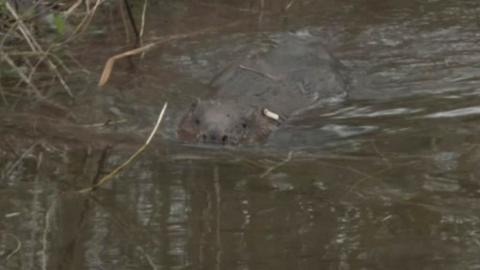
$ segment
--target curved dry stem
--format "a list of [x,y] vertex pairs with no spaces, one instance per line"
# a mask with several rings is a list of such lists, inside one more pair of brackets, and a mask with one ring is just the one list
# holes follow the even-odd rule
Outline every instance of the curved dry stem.
[[148,50],[157,44],[151,43],[144,46],[119,54],[113,56],[108,59],[105,65],[101,76],[98,85],[101,86],[105,85],[108,81],[111,75],[115,61],[119,59],[138,54],[142,53]]
[[[77,26],[71,35],[65,41],[58,45],[60,46],[67,43],[71,42],[74,39],[84,30],[88,27],[92,20],[98,8],[104,1],[105,0],[97,0],[94,5],[92,9],[90,10],[87,10],[87,14],[85,16]],[[88,5],[87,8],[88,9]]]
[[11,233],[6,234],[9,235],[13,238],[14,238],[17,244],[15,249],[7,255],[5,260],[7,261],[13,256],[20,251],[20,250],[22,246],[22,242],[20,241],[18,237]]

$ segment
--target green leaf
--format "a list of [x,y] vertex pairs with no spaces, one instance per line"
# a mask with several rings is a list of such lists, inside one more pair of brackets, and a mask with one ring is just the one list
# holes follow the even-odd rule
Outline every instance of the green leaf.
[[59,14],[55,14],[54,17],[54,22],[55,28],[58,33],[63,35],[65,32],[65,19],[63,15]]

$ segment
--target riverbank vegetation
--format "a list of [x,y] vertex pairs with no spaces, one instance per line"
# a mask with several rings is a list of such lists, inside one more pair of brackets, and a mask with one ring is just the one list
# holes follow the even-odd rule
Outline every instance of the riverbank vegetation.
[[0,16],[1,20],[0,31],[0,103],[2,107],[8,107],[23,101],[46,101],[61,90],[70,97],[76,96],[68,82],[75,76],[87,71],[72,54],[69,48],[89,27],[93,19],[102,7],[110,7],[120,4],[105,0],[79,1],[64,0],[58,1],[8,0],[0,3]]

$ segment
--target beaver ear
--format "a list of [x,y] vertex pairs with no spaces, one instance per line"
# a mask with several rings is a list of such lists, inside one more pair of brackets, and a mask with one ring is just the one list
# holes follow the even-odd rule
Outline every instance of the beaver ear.
[[190,106],[190,109],[193,110],[200,104],[201,100],[198,98],[196,98],[195,101],[194,100]]
[[257,109],[252,118],[250,118],[248,129],[248,131],[253,141],[251,142],[262,142],[266,140],[272,132],[278,128],[279,125],[280,124],[265,116],[260,109]]
[[194,141],[196,137],[197,127],[198,126],[194,125],[193,110],[189,110],[182,118],[178,124],[177,133],[178,138],[188,141]]

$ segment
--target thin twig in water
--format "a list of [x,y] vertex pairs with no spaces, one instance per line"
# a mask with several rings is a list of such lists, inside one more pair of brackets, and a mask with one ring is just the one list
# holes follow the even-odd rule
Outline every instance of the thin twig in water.
[[126,17],[125,13],[124,6],[120,5],[118,8],[120,13],[120,16],[122,23],[125,34],[125,40],[126,44],[129,44],[130,42],[130,33],[129,28]]
[[365,181],[369,179],[374,179],[372,180],[381,181],[376,176],[381,174],[391,169],[389,168],[383,169],[373,174],[368,174],[364,172],[349,166],[342,166],[334,164],[327,162],[318,161],[317,164],[322,164],[329,167],[345,170],[347,170],[353,173],[362,177],[353,184],[350,188],[345,194],[346,195],[352,192],[359,185]]
[[386,158],[384,154],[380,152],[376,145],[375,141],[371,141],[372,146],[374,150],[381,158],[388,167],[389,168],[393,167],[392,166],[392,164],[388,158]]
[[263,20],[263,16],[265,5],[265,4],[264,0],[260,0],[260,11],[258,20],[258,24],[261,25]]
[[131,26],[134,33],[135,41],[135,47],[138,47],[140,43],[140,37],[135,20],[135,18],[133,15],[132,9],[130,5],[129,0],[123,0],[124,5],[127,16]]
[[142,40],[144,32],[145,25],[146,13],[148,2],[148,0],[144,0],[144,3],[142,11],[141,24],[140,32],[139,34],[140,38],[140,42],[142,42]]
[[0,82],[0,95],[5,106],[6,105],[8,106],[9,104],[7,99],[6,98],[2,84]]
[[14,234],[8,233],[8,235],[12,236],[15,240],[17,243],[17,245],[15,249],[10,253],[6,256],[6,261],[7,261],[13,256],[17,253],[18,253],[22,246],[22,243]]
[[91,72],[82,64],[74,57],[71,53],[67,52],[66,55],[74,64],[76,64],[80,71],[86,74],[90,74]]
[[71,74],[72,72],[63,61],[58,55],[54,54],[50,54],[53,60],[55,60],[63,70],[65,70],[66,73]]
[[[350,169],[350,170],[358,173],[359,172],[364,175],[364,177],[358,180],[345,192],[344,197],[353,192],[356,187],[357,187],[367,180],[372,179],[378,181],[382,180],[377,177],[389,171],[393,168],[391,167],[390,167],[379,170],[372,174],[368,174],[361,172],[358,170],[349,167],[346,169]],[[403,166],[411,164],[410,163],[409,161],[409,163],[401,165],[398,166]]]
[[108,146],[103,149],[97,163],[98,165],[96,171],[94,178],[93,176],[92,186],[97,184],[101,174],[104,169],[105,164],[107,159],[108,154],[111,149],[111,146]]
[[114,121],[109,121],[98,123],[89,124],[79,125],[81,126],[89,128],[100,128],[109,126],[119,124],[125,123],[128,121],[125,119],[122,119]]
[[[146,13],[148,2],[148,0],[144,0],[143,11],[142,9],[141,25],[140,29],[139,38],[140,46],[144,45],[143,44],[143,39],[145,24]],[[146,52],[142,52],[141,57],[142,58],[144,57],[145,53]]]
[[153,261],[150,255],[146,253],[142,247],[140,247],[140,249],[147,260],[148,264],[150,265],[153,270],[158,270],[158,268]]
[[162,120],[168,104],[166,103],[165,103],[160,113],[154,128],[153,129],[145,143],[132,155],[123,163],[117,167],[111,172],[98,181],[98,183],[89,188],[83,189],[78,192],[82,193],[86,193],[90,192],[94,190],[98,187],[109,181],[123,169],[128,165],[143,152],[150,143],[153,138],[153,137],[157,131]]
[[41,99],[44,99],[44,97],[37,88],[31,81],[27,75],[21,70],[9,56],[8,54],[1,50],[0,49],[0,54],[3,58],[18,75],[20,78],[22,80],[31,88],[36,96]]
[[252,68],[243,65],[239,65],[239,68],[255,73],[272,80],[274,81],[278,81],[281,80],[277,77],[273,75],[266,73],[261,72]]
[[39,55],[43,55],[31,69],[29,78],[32,78],[34,73],[36,72],[36,70],[40,65],[40,64],[46,60],[49,66],[51,71],[53,71],[60,82],[61,84],[69,95],[69,96],[73,97],[73,94],[70,88],[66,82],[58,69],[56,64],[51,60],[47,57],[52,54],[50,52],[54,46],[50,46],[46,51],[43,51],[40,47]]
[[[88,5],[86,6],[87,12],[87,14],[77,26],[73,32],[65,41],[60,44],[58,44],[58,46],[62,46],[64,44],[68,43],[74,39],[77,35],[85,29],[87,28],[95,14],[97,9],[104,1],[105,0],[97,0],[95,3],[94,7],[90,10]],[[89,2],[88,0],[87,3]]]
[[290,9],[293,4],[294,4],[295,0],[291,0],[285,7],[284,10],[287,11]]
[[221,221],[221,191],[219,179],[219,169],[217,165],[214,168],[214,174],[215,208],[215,230],[216,246],[215,251],[216,249],[215,264],[215,269],[220,269],[220,265],[222,261],[222,259],[221,261],[223,249],[222,251],[220,227]]
[[65,17],[66,20],[71,14],[72,14],[75,9],[76,9],[82,4],[83,0],[77,0],[70,8],[63,13]]
[[47,270],[48,258],[48,236],[51,230],[52,222],[52,218],[54,218],[54,210],[56,207],[58,198],[55,198],[45,214],[45,223],[43,232],[42,237],[42,249],[41,254],[42,270]]
[[4,31],[3,37],[1,41],[0,42],[0,48],[3,48],[5,43],[11,35],[15,35],[15,32],[14,32],[18,25],[18,22],[13,22],[9,27],[7,31]]
[[[60,109],[65,111],[69,111],[65,107],[55,103],[49,100],[41,94],[38,88],[32,83],[31,78],[33,75],[32,73],[28,76],[25,74],[23,72],[20,68],[16,66],[13,60],[5,53],[1,50],[0,51],[0,56],[3,56],[4,60],[11,66],[13,70],[15,70],[20,77],[22,81],[23,81],[32,89],[34,93],[41,102],[44,102],[52,106]],[[35,70],[36,67],[31,68]]]
[[290,151],[286,159],[280,162],[269,168],[263,173],[260,176],[260,178],[263,178],[270,174],[272,171],[284,165],[289,162],[292,158],[293,154],[293,151]]
[[38,142],[36,142],[30,146],[27,150],[23,152],[19,158],[7,169],[6,170],[5,174],[3,174],[3,177],[8,177],[17,167],[25,158],[28,154],[29,155],[38,144]]

